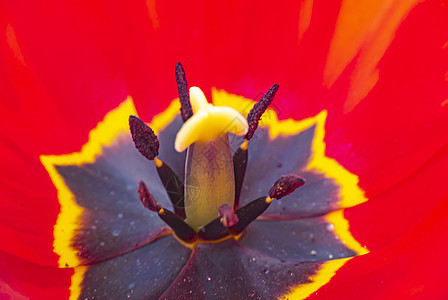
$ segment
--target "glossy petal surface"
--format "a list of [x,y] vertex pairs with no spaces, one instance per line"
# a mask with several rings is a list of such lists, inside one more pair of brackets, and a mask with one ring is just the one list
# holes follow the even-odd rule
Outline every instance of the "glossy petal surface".
[[75,272],[85,273],[78,275],[83,277],[79,299],[102,298],[111,298],[124,299],[128,298],[145,299],[156,299],[169,287],[190,257],[191,250],[183,246],[171,236],[167,236],[159,239],[147,245],[123,255],[110,260],[87,267],[85,271],[80,269],[86,267],[78,267]]
[[[130,139],[128,134],[118,139],[113,146],[102,150],[102,155],[92,164],[85,164],[78,166],[56,166],[57,171],[64,180],[68,188],[72,191],[77,205],[82,208],[82,214],[80,218],[80,225],[73,240],[73,247],[81,259],[82,264],[90,264],[119,255],[149,242],[159,236],[169,231],[168,227],[154,214],[143,208],[136,192],[138,180],[143,180],[151,184],[151,192],[160,204],[166,207],[171,206],[164,188],[160,181],[153,162],[149,161],[137,152]],[[128,158],[124,161],[122,157]]]
[[333,259],[343,258],[357,256],[356,252],[346,246],[334,232],[334,225],[327,221],[325,217],[310,218],[295,220],[279,220],[271,221],[259,220],[252,223],[246,230],[243,236],[239,241],[243,246],[268,256],[282,260],[299,261],[325,261]]
[[249,251],[239,246],[232,239],[224,242],[215,244],[201,244],[195,247],[192,257],[180,275],[173,283],[169,290],[161,296],[161,299],[227,299],[237,297],[248,299],[274,299],[284,294],[293,286],[309,282],[308,277],[316,273],[321,264],[317,262],[301,263],[282,262],[278,260]]
[[[339,208],[339,189],[336,183],[331,179],[322,174],[305,170],[307,163],[311,160],[312,152],[312,142],[315,136],[315,126],[314,126],[295,136],[279,136],[274,139],[270,139],[268,131],[262,129],[257,131],[254,137],[249,144],[249,159],[246,173],[242,188],[241,197],[241,205],[245,205],[252,200],[266,195],[270,185],[283,175],[288,174],[296,174],[302,177],[306,180],[306,184],[300,191],[287,196],[273,203],[264,216],[271,217],[283,217],[296,218],[323,214]],[[278,149],[284,149],[281,153]]]

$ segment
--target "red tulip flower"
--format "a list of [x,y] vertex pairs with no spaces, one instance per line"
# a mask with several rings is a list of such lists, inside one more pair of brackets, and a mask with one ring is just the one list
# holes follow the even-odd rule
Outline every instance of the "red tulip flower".
[[[445,183],[448,160],[448,8],[446,1],[335,1],[303,0],[296,3],[224,2],[195,4],[148,1],[56,2],[13,1],[1,3],[0,18],[3,37],[0,44],[1,122],[0,299],[75,299],[79,297],[157,299],[269,298],[315,299],[442,299],[446,298],[444,253],[448,250],[448,187]],[[245,116],[274,83],[280,86],[268,111],[264,114],[253,137],[246,137],[249,157],[241,184],[238,205],[225,205],[214,211],[216,218],[194,226],[188,211],[171,204],[168,185],[158,173],[160,163],[170,166],[183,188],[184,155],[174,151],[176,132],[187,123],[181,120],[174,66],[179,60],[184,65],[189,86],[200,86],[208,100],[218,106],[231,106]],[[130,138],[128,117],[136,114],[154,130],[159,142],[155,163],[141,155]],[[256,216],[250,203],[259,198],[265,213]],[[230,135],[232,155],[245,142]],[[287,186],[302,176],[306,183],[294,191]],[[222,231],[203,231],[213,222]],[[238,232],[231,229],[247,221],[248,225]],[[180,228],[194,228],[191,237]],[[292,193],[283,198],[283,188]],[[215,191],[227,187],[220,183]]]

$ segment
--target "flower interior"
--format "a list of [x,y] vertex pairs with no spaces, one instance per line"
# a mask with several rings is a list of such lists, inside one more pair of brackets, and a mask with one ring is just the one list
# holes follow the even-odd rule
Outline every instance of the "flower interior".
[[[152,129],[136,116],[130,116],[129,122],[132,138],[136,147],[143,156],[150,160],[154,160],[160,178],[173,205],[173,211],[161,206],[152,195],[145,182],[139,181],[138,191],[140,200],[145,207],[154,212],[168,225],[182,242],[188,243],[221,240],[225,238],[238,236],[246,227],[266,210],[274,199],[280,199],[293,192],[305,183],[304,179],[294,174],[282,176],[274,182],[266,196],[256,199],[242,207],[239,206],[239,198],[248,160],[248,147],[261,117],[273,100],[279,86],[275,85],[255,104],[246,118],[239,112],[231,107],[215,106],[209,103],[200,88],[192,87],[187,91],[188,87],[183,66],[179,62],[176,66],[176,72],[183,125],[178,132],[173,146],[177,152],[187,151],[185,167],[185,177],[183,182],[164,161],[158,158],[160,142]],[[244,136],[244,140],[232,156],[228,133],[240,136]]]
[[352,257],[368,252],[351,235],[348,222],[344,217],[343,208],[352,207],[367,200],[358,185],[358,177],[346,170],[333,159],[325,156],[325,127],[326,111],[305,120],[278,120],[275,112],[269,108],[279,87],[274,84],[257,103],[239,96],[212,90],[214,106],[208,103],[202,91],[194,86],[189,90],[182,65],[176,64],[176,73],[180,103],[175,101],[163,112],[154,117],[149,126],[139,118],[130,97],[118,107],[107,114],[90,133],[89,140],[79,152],[60,155],[42,155],[41,160],[57,189],[61,210],[54,228],[54,250],[59,256],[59,267],[74,268],[70,289],[72,299],[110,298],[161,299],[178,299],[180,295],[188,295],[189,299],[217,296],[222,299],[245,298],[274,299],[283,298],[304,299],[329,281],[336,271]]

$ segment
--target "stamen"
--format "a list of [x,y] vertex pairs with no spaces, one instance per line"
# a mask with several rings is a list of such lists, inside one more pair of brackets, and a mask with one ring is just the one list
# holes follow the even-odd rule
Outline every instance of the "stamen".
[[218,240],[227,236],[230,234],[228,227],[237,225],[239,221],[237,216],[229,204],[223,204],[218,209],[221,216],[210,222],[205,226],[200,229],[198,233],[198,237],[203,240]]
[[234,154],[233,159],[234,170],[235,186],[235,198],[234,209],[237,209],[239,206],[239,200],[243,183],[244,178],[246,170],[248,158],[248,140],[245,140],[237,150]]
[[193,242],[197,237],[196,231],[187,224],[177,215],[161,206],[150,193],[146,185],[143,181],[139,181],[139,186],[138,191],[140,200],[145,207],[154,212],[157,212],[159,217],[169,226],[180,239],[188,243]]
[[280,199],[289,194],[299,187],[305,185],[305,180],[295,174],[283,176],[277,180],[269,190],[269,197],[262,197],[255,200],[251,202],[245,206],[239,209],[235,212],[239,220],[238,224],[229,228],[230,232],[235,235],[241,233],[246,227],[266,210],[271,204],[273,199]]
[[153,130],[141,120],[137,117],[131,115],[129,118],[129,122],[132,138],[137,149],[143,156],[152,161],[158,154],[159,146],[159,141]]
[[248,148],[248,141],[246,138],[244,141],[240,146],[241,149],[243,150],[247,150]]
[[190,243],[194,242],[197,238],[197,234],[195,230],[182,220],[179,216],[172,212],[166,209],[162,209],[163,211],[158,213],[159,217],[173,230],[177,237],[186,242]]
[[138,183],[139,187],[138,188],[138,192],[140,200],[145,207],[154,212],[159,212],[162,208],[149,191],[149,190],[146,185],[143,181],[139,181]]
[[182,182],[170,167],[162,161],[156,157],[154,159],[159,176],[166,190],[171,202],[172,202],[175,213],[181,217],[181,218],[185,219],[186,215],[185,213],[184,192],[184,186]]
[[266,110],[270,104],[273,100],[276,93],[279,87],[276,83],[270,89],[254,106],[249,113],[247,117],[249,127],[245,137],[246,137],[245,141],[240,146],[235,153],[233,157],[235,180],[235,203],[234,208],[237,209],[239,205],[239,200],[248,160],[248,141],[253,137],[254,133],[258,126],[258,123],[262,115]]
[[233,209],[228,203],[222,205],[218,208],[221,219],[221,221],[223,224],[223,225],[227,227],[231,227],[237,224],[239,220]]
[[229,228],[229,230],[232,234],[237,235],[242,232],[245,228],[259,216],[269,207],[272,200],[268,197],[261,197],[251,202],[243,207],[239,209],[235,212],[239,220],[237,224]]
[[163,166],[163,161],[162,161],[156,157],[154,157],[154,161],[157,168],[159,168]]
[[239,222],[232,226],[228,227],[224,224],[222,216],[215,219],[202,228],[198,233],[198,238],[205,240],[217,240],[229,235],[230,234],[237,235],[242,232],[245,228],[268,208],[271,202],[265,201],[270,197],[262,197],[250,202],[250,203],[234,212]]
[[266,110],[270,104],[273,100],[276,93],[280,85],[274,84],[269,90],[254,106],[249,113],[247,117],[249,127],[248,131],[246,135],[246,139],[249,140],[252,138],[254,133],[258,126],[258,123],[262,115]]
[[229,235],[230,233],[229,229],[221,222],[221,218],[219,217],[218,217],[200,229],[197,234],[200,239],[205,240],[218,240],[225,237]]
[[273,185],[270,189],[269,191],[269,195],[271,198],[280,199],[288,195],[293,192],[293,191],[299,187],[303,186],[305,184],[305,180],[298,176],[294,174],[290,174],[292,175],[285,175],[280,177]]
[[[291,193],[306,182],[303,179],[296,175],[286,175],[288,176],[283,176],[274,183],[270,190],[270,196],[266,197],[261,197],[240,208],[234,212],[235,216],[238,221],[236,224],[227,226],[224,224],[224,220],[222,216],[213,220],[201,229],[198,233],[199,238],[207,240],[214,240],[222,238],[229,234],[236,235],[240,234],[247,226],[261,215],[271,204],[274,198],[279,199]],[[228,213],[228,208],[223,209]]]
[[184,70],[182,65],[179,61],[175,67],[176,80],[177,84],[179,97],[181,105],[181,110],[180,108],[182,120],[185,122],[186,121],[193,115],[193,111],[191,106],[189,93],[188,90],[188,86]]
[[184,197],[184,187],[182,182],[172,170],[169,166],[155,156],[158,155],[159,147],[159,141],[153,130],[141,120],[138,117],[130,116],[129,121],[131,133],[134,143],[139,152],[149,160],[154,160],[158,174],[164,186],[173,205],[174,210],[180,217],[185,218]]

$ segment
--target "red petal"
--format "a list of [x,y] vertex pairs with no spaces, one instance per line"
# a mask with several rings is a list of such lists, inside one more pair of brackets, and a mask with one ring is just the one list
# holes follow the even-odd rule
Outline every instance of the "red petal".
[[[111,75],[102,72],[103,80],[93,80],[87,75],[102,69],[90,62],[83,66],[91,72],[80,71],[80,65],[76,60],[50,56],[58,47],[52,48],[51,42],[73,48],[72,52],[78,51],[82,54],[82,46],[74,48],[68,41],[74,36],[64,34],[65,26],[54,26],[53,30],[44,27],[52,20],[39,12],[43,9],[52,12],[52,8],[44,7],[38,9],[31,3],[20,5],[20,13],[10,2],[11,6],[2,11],[2,15],[8,13],[1,24],[6,33],[6,38],[1,44],[2,76],[7,78],[8,85],[1,95],[4,105],[0,125],[3,129],[0,150],[2,172],[1,176],[3,197],[0,235],[9,242],[2,244],[1,248],[32,260],[47,263],[55,263],[56,257],[52,252],[53,228],[59,208],[56,200],[56,191],[48,176],[43,176],[45,170],[39,160],[39,155],[46,154],[68,153],[78,149],[87,139],[89,130],[93,128],[104,113],[110,109],[108,102],[112,99],[115,103],[122,102],[124,93],[114,87],[116,80],[104,80]],[[36,25],[35,29],[43,29],[38,36],[35,32],[29,32],[29,20]],[[55,34],[48,42],[44,34]],[[89,45],[86,40],[78,44]],[[42,48],[50,45],[51,51]],[[98,95],[98,90],[103,90],[102,95]],[[99,57],[94,57],[91,61],[97,61]],[[51,72],[55,73],[53,77],[47,75]],[[103,89],[98,85],[99,81],[103,84]],[[64,22],[71,22],[68,17]],[[82,37],[83,32],[77,32]],[[38,18],[34,23],[33,18]],[[85,85],[90,82],[90,86]]]
[[445,279],[445,271],[448,266],[444,255],[448,250],[448,243],[446,239],[448,232],[448,220],[445,215],[448,210],[448,199],[445,195],[431,211],[404,235],[398,240],[387,247],[353,259],[340,269],[331,282],[319,290],[317,294],[309,299],[426,299],[442,299],[446,298]]
[[372,250],[378,249],[398,239],[413,228],[432,211],[439,201],[448,195],[448,187],[446,184],[446,167],[448,164],[448,144],[440,151],[416,173],[405,181],[395,187],[388,192],[374,198],[360,206],[346,210],[345,214],[351,223],[351,231],[357,239],[368,246]]
[[[448,107],[444,104],[448,96],[448,82],[445,75],[448,70],[448,50],[446,46],[448,31],[448,6],[426,1],[415,8],[400,26],[393,41],[378,65],[379,79],[376,85],[364,100],[359,103],[353,110],[344,117],[329,116],[327,142],[329,155],[337,158],[341,164],[360,176],[360,184],[370,196],[379,194],[403,180],[419,168],[448,141]],[[438,28],[436,33],[433,28]]]
[[69,295],[70,278],[73,273],[73,269],[61,269],[39,265],[20,259],[15,256],[0,252],[0,299],[15,299],[19,300],[26,299],[67,299]]
[[441,150],[414,175],[387,193],[379,196],[355,208],[346,209],[345,216],[350,222],[350,230],[357,239],[371,250],[370,254],[352,259],[342,268],[328,285],[321,289],[315,299],[326,299],[330,294],[332,299],[397,299],[401,298],[412,299],[444,299],[444,271],[448,266],[443,257],[448,249],[448,243],[446,239],[448,232],[448,225],[446,215],[448,211],[448,188],[446,184],[445,167],[448,163],[448,145]]

